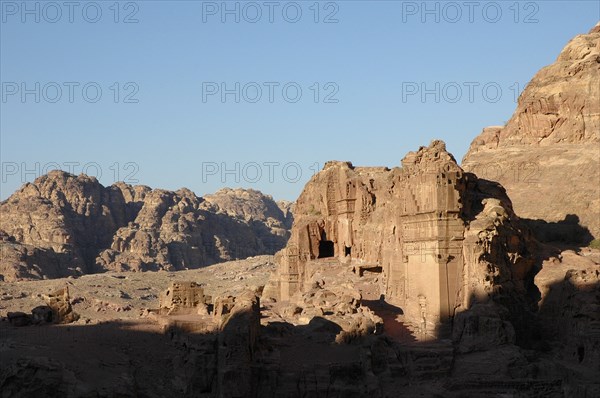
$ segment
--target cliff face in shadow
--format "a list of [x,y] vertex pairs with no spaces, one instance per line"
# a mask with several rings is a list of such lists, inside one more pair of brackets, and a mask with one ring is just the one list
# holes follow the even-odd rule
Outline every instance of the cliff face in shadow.
[[578,216],[574,214],[567,214],[564,219],[554,222],[550,222],[543,220],[522,219],[532,231],[537,239],[542,242],[558,245],[569,245],[587,246],[594,238],[589,229],[581,225],[581,222]]
[[566,250],[544,262],[543,269],[535,276],[535,282],[540,288],[542,295],[539,303],[540,339],[549,344],[555,344],[561,359],[592,372],[600,373],[600,252],[588,249],[583,249],[578,253],[572,250]]

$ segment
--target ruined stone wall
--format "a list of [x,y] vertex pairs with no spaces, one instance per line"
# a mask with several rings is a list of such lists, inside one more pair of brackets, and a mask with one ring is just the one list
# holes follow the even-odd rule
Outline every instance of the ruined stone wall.
[[197,311],[199,306],[204,306],[205,302],[204,290],[201,286],[194,282],[184,281],[179,281],[177,282],[172,282],[166,291],[161,293],[159,299],[159,307],[164,313],[173,314],[192,310]]

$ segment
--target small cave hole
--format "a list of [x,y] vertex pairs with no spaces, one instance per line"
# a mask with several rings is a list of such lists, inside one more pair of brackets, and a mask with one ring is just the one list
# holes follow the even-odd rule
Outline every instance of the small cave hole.
[[577,350],[577,354],[579,363],[582,363],[584,359],[585,354],[585,350],[583,346],[578,346]]

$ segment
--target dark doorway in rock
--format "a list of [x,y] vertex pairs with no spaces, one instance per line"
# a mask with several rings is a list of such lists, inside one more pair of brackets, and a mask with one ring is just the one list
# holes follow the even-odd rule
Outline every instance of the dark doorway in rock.
[[334,255],[334,243],[331,241],[325,240],[321,240],[319,243],[319,254],[318,258],[322,258],[333,257]]
[[578,358],[579,363],[583,362],[583,361],[585,354],[585,350],[583,346],[578,346],[577,352]]
[[351,256],[351,247],[345,246],[344,255],[347,256]]

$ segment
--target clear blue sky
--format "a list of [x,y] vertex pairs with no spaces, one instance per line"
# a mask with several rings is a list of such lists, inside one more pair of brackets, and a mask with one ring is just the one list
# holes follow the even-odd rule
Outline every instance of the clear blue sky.
[[[540,68],[553,62],[564,45],[576,34],[588,32],[600,18],[599,1],[467,2],[346,1],[330,2],[300,1],[294,2],[226,2],[232,14],[223,13],[223,2],[179,1],[96,2],[74,2],[72,6],[44,1],[13,2],[1,0],[1,140],[2,180],[0,196],[4,199],[24,182],[57,164],[78,173],[85,169],[107,186],[117,179],[168,189],[188,187],[201,196],[225,186],[255,188],[281,199],[295,200],[311,174],[327,160],[350,160],[356,165],[398,165],[403,155],[436,138],[443,139],[459,161],[484,126],[503,124],[515,110],[515,96]],[[221,96],[221,88],[235,92],[239,82],[239,103],[234,92]],[[294,103],[298,87],[303,93]],[[222,175],[222,166],[233,171]],[[423,99],[421,89],[431,90]]]

